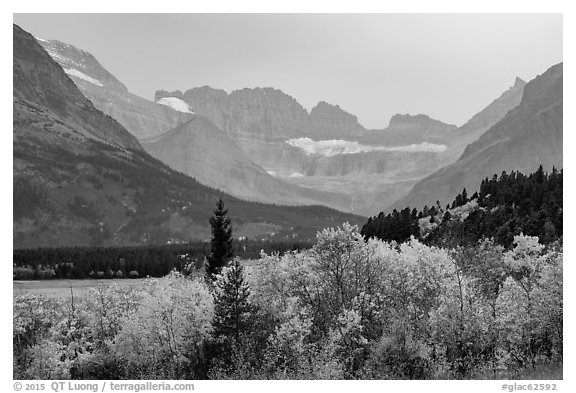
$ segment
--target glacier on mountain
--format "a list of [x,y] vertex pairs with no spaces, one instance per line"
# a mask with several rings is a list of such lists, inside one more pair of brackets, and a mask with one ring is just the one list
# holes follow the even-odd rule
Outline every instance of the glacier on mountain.
[[190,107],[187,103],[180,99],[176,97],[164,97],[155,102],[162,105],[168,106],[177,111],[181,112],[194,114]]
[[447,147],[446,145],[436,144],[425,142],[419,144],[415,144],[400,146],[374,146],[362,145],[356,141],[336,140],[323,140],[315,141],[309,138],[305,137],[304,138],[290,139],[285,143],[303,150],[308,155],[316,154],[327,157],[342,154],[354,154],[375,151],[394,151],[417,152],[434,152],[439,153],[444,151]]

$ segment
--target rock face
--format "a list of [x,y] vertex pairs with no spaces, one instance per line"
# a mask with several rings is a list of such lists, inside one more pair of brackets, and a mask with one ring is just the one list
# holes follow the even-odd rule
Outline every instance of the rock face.
[[131,133],[139,139],[157,136],[191,119],[193,115],[175,110],[167,106],[157,104],[130,93],[123,84],[110,73],[89,53],[59,41],[50,41],[38,40],[40,44],[65,71],[87,98],[93,103],[96,108],[115,119]]
[[206,240],[210,235],[208,219],[219,197],[224,199],[234,224],[234,236],[268,237],[275,232],[275,238],[312,238],[319,229],[349,221],[358,225],[365,219],[319,206],[296,207],[277,206],[245,202],[204,185],[166,166],[143,151],[138,141],[117,122],[94,107],[65,72],[47,53],[29,33],[14,25],[13,30],[13,181],[14,187],[13,242],[14,248],[58,246],[165,244],[169,239],[173,241]]
[[440,121],[433,119],[426,115],[422,115],[396,114],[391,118],[389,126],[383,130],[376,130],[365,136],[362,141],[369,144],[379,144],[392,146],[418,144],[424,142],[447,145],[451,143],[454,137],[457,133],[457,127],[453,125],[444,123]]
[[156,100],[166,97],[180,97],[199,113],[205,116],[220,128],[231,134],[232,138],[239,139],[246,138],[255,139],[269,143],[282,142],[289,139],[307,136],[316,140],[327,139],[355,139],[364,134],[367,130],[358,123],[357,117],[343,110],[339,106],[321,102],[308,113],[294,98],[279,90],[271,88],[259,88],[236,90],[229,94],[222,90],[206,86],[191,89],[183,93],[179,91],[170,92],[166,91],[157,91],[155,95]]
[[104,87],[107,89],[128,92],[127,88],[102,66],[93,55],[68,44],[54,40],[55,41],[37,40],[41,45],[56,62],[59,63],[66,73],[76,79],[80,79],[98,86]]
[[366,129],[359,124],[357,117],[343,110],[337,105],[332,105],[322,101],[315,106],[310,112],[306,135],[317,140],[328,139],[333,139],[356,140],[366,132]]
[[421,207],[426,204],[432,204],[438,199],[442,204],[452,200],[465,186],[470,194],[477,188],[483,179],[505,171],[509,172],[514,170],[529,173],[535,171],[540,164],[547,170],[563,167],[563,83],[563,65],[561,63],[550,68],[543,74],[526,84],[523,89],[523,94],[519,105],[508,112],[504,118],[491,127],[476,141],[467,146],[461,157],[454,163],[440,170],[419,182],[407,196],[393,205],[400,207]]
[[187,91],[183,94],[183,98],[196,112],[205,116],[220,128],[236,138],[241,138],[245,136],[267,142],[281,141],[301,135],[303,127],[306,123],[308,115],[305,109],[293,98],[279,90],[271,88],[260,88],[236,90],[229,94],[222,90],[206,87],[196,88]]
[[[330,176],[330,177],[351,175],[362,176],[374,174],[378,174],[384,177],[391,178],[395,175],[401,174],[405,176],[421,171],[425,168],[435,168],[438,164],[438,154],[431,152],[416,152],[412,153],[402,152],[384,152],[375,151],[366,153],[350,154],[343,154],[326,157],[319,157],[311,162],[303,169],[302,173],[306,176]],[[406,180],[399,176],[399,180]]]

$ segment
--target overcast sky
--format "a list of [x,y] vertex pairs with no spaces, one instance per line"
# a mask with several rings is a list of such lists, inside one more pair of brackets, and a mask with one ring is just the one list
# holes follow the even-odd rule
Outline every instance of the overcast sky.
[[291,95],[309,110],[321,100],[336,104],[357,116],[361,124],[369,128],[384,128],[395,113],[425,114],[448,123],[461,125],[513,84],[516,76],[528,81],[562,59],[562,16],[558,14],[247,14],[141,14],[131,15],[107,14],[14,14],[14,22],[37,37],[63,41],[90,52],[133,93],[151,100],[158,89],[185,91],[194,87],[208,85],[228,91],[248,87],[275,87]]

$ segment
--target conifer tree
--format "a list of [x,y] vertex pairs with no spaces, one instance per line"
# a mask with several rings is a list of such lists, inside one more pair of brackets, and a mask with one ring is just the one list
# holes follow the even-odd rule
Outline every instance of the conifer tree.
[[214,214],[210,219],[210,223],[212,232],[211,249],[211,253],[207,260],[208,264],[206,269],[208,277],[214,277],[214,275],[219,274],[222,269],[233,256],[232,231],[231,220],[227,216],[227,209],[225,209],[222,199],[219,199]]
[[250,291],[249,284],[245,281],[243,268],[236,258],[231,266],[224,268],[221,274],[217,276],[215,284],[215,312],[213,324],[215,337],[223,337],[229,339],[233,338],[238,339],[240,333],[247,330],[254,307],[249,301]]

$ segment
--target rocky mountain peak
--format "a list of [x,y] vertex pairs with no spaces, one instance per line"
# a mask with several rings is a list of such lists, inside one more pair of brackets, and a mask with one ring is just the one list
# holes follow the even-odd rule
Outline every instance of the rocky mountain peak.
[[522,87],[527,83],[519,77],[517,77],[515,78],[515,82],[513,86],[514,87]]
[[310,120],[313,122],[325,122],[327,121],[331,123],[347,123],[353,125],[357,125],[358,121],[357,117],[341,109],[339,105],[333,105],[328,103],[324,101],[320,101],[310,112]]
[[432,118],[427,115],[423,114],[412,115],[408,114],[394,114],[390,120],[389,128],[388,126],[387,131],[398,129],[410,128],[411,129],[415,128],[422,129],[440,129],[444,130],[449,129],[455,129],[456,126],[449,124],[443,122]]
[[428,115],[422,114],[413,115],[409,114],[394,114],[390,120],[390,126],[403,125],[407,125],[422,124],[430,122],[435,122],[435,120],[431,119]]
[[[25,100],[43,108],[53,116],[68,120],[68,124],[75,125],[68,131],[79,134],[88,139],[96,140],[103,143],[137,150],[141,150],[141,146],[135,138],[111,117],[105,115],[94,107],[91,101],[84,96],[67,74],[50,56],[33,36],[23,30],[19,26],[13,25],[13,92],[14,100]],[[18,106],[24,105],[23,113],[27,111],[27,105],[17,101]],[[14,113],[19,111],[15,108]]]
[[257,110],[259,109],[266,108],[276,111],[283,112],[288,112],[299,118],[307,117],[307,112],[295,98],[278,89],[269,87],[260,88],[259,86],[254,88],[246,88],[239,90],[235,90],[230,93],[229,98],[232,105],[238,105]]
[[172,91],[172,92],[164,90],[159,90],[155,92],[154,100],[155,102],[163,98],[171,97],[175,97],[184,100],[184,94],[179,90]]
[[126,92],[127,88],[100,64],[96,58],[90,53],[77,48],[72,45],[55,40],[44,40],[36,38],[37,41],[48,53],[64,70],[69,76],[73,77],[75,82],[79,80],[90,83],[94,85],[118,90]]
[[562,100],[563,90],[563,63],[559,63],[551,67],[545,72],[525,85],[522,98],[520,105],[522,105],[526,108],[533,108],[534,105],[541,105],[541,103],[551,103]]
[[185,99],[197,97],[208,97],[225,99],[228,95],[228,93],[221,89],[217,89],[206,85],[201,87],[195,87],[184,92]]

